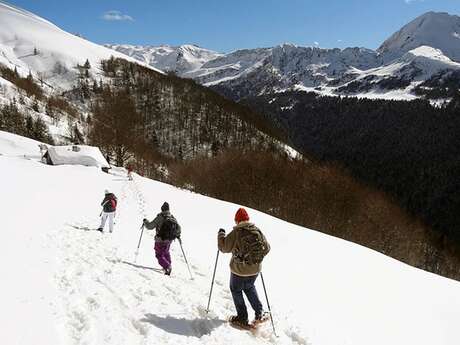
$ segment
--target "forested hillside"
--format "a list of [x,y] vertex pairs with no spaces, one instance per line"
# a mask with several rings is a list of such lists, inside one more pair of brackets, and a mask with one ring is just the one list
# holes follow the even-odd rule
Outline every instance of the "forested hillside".
[[74,97],[89,108],[91,115],[88,119],[89,127],[89,140],[102,148],[105,153],[113,157],[117,165],[124,165],[138,154],[151,151],[164,156],[181,160],[201,156],[211,156],[226,148],[237,148],[243,151],[252,149],[281,151],[281,144],[274,138],[261,131],[270,132],[268,127],[258,120],[258,116],[247,108],[227,100],[214,92],[199,85],[192,81],[179,78],[173,75],[166,75],[121,59],[110,59],[102,62],[102,69],[106,81],[97,82],[89,79],[81,81],[77,87],[70,92],[69,96]]
[[320,162],[333,162],[343,167],[361,181],[385,192],[399,203],[405,210],[418,217],[435,230],[437,234],[437,246],[440,251],[453,250],[452,246],[460,248],[460,219],[457,214],[460,207],[460,185],[457,180],[460,173],[460,113],[458,93],[448,105],[441,107],[434,107],[425,101],[391,101],[348,98],[322,97],[314,93],[292,92],[246,100],[246,103],[266,114],[268,119],[288,133],[292,145],[302,152],[307,152]]

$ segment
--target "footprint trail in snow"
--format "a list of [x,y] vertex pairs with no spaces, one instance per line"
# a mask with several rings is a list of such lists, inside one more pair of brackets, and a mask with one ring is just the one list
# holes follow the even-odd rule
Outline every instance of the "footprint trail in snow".
[[[222,288],[214,292],[213,301],[215,311],[208,315],[203,310],[209,293],[210,273],[191,263],[195,273],[195,280],[191,281],[177,243],[172,244],[173,272],[171,277],[164,276],[154,257],[152,234],[144,234],[141,256],[137,262],[133,262],[133,255],[138,237],[138,227],[135,221],[146,216],[146,202],[136,183],[126,181],[118,184],[119,191],[115,190],[119,198],[115,229],[113,234],[88,231],[97,227],[99,219],[94,217],[87,220],[68,224],[58,235],[60,269],[55,276],[61,293],[62,306],[61,329],[71,344],[105,344],[231,344],[236,343],[255,344],[270,342],[281,344],[307,344],[294,335],[274,338],[268,324],[255,336],[246,332],[235,331],[226,324],[225,317],[232,314],[234,309],[228,289]],[[218,279],[215,283],[220,286],[225,285]]]

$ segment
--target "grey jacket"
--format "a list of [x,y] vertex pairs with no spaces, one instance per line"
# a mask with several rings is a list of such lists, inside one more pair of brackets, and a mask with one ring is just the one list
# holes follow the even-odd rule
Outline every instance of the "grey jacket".
[[[157,233],[155,236],[155,241],[164,241],[158,236],[158,232],[165,219],[165,218],[169,217],[172,218],[177,221],[174,216],[169,212],[171,211],[162,211],[161,213],[157,214],[157,216],[150,222],[145,222],[144,224],[147,229],[151,230],[155,229]],[[178,225],[179,229],[181,229],[179,223]]]

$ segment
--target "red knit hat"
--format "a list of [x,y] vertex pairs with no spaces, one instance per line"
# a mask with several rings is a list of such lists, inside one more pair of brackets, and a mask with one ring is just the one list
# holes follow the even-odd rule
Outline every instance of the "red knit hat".
[[234,217],[236,223],[239,223],[243,221],[249,221],[249,216],[245,209],[243,208],[239,208],[235,215],[235,219]]

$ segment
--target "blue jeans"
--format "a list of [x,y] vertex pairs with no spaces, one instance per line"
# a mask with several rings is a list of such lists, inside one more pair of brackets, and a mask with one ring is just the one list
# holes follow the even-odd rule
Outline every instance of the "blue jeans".
[[246,306],[244,300],[243,296],[243,292],[244,292],[251,306],[255,312],[256,317],[261,315],[263,310],[262,304],[259,299],[256,289],[254,285],[257,278],[259,274],[252,276],[246,277],[238,276],[231,272],[230,281],[230,288],[237,313],[239,319],[244,322],[248,322],[248,314]]

